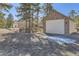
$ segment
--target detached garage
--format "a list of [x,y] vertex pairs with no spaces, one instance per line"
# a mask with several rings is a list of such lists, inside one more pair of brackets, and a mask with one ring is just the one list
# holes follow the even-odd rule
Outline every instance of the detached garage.
[[44,32],[48,33],[61,34],[69,34],[75,32],[76,32],[76,28],[75,24],[72,19],[62,14],[55,10],[51,12],[48,16],[44,18]]

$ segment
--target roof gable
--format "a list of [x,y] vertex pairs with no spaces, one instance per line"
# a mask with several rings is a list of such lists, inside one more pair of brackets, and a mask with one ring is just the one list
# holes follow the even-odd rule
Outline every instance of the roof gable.
[[70,18],[57,11],[55,10],[51,11],[51,12],[47,17],[46,15],[45,19],[50,20],[61,19],[66,19],[64,18],[69,19],[70,19]]

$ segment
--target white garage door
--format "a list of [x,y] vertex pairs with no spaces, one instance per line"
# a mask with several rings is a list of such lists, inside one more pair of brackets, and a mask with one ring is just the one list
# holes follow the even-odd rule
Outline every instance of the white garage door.
[[60,34],[64,34],[64,19],[59,19],[57,20],[50,20],[46,21],[46,32],[49,33],[53,33]]

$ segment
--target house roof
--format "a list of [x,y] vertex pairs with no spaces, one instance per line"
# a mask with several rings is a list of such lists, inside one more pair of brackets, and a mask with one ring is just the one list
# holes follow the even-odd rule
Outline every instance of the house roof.
[[49,15],[44,18],[45,19],[49,20],[62,19],[66,19],[64,18],[68,19],[72,19],[70,17],[66,16],[59,12],[55,10],[52,11],[48,14]]

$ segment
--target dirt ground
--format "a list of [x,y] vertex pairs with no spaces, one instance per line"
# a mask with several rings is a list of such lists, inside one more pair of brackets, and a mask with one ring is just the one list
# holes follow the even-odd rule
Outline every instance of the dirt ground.
[[13,31],[6,29],[1,29],[0,27],[0,34],[12,33],[13,33]]
[[[1,39],[0,44],[0,56],[73,56],[74,55],[79,56],[79,51],[78,46],[76,50],[74,47],[71,46],[73,45],[69,46],[63,46],[56,44],[58,43],[53,42],[53,44],[52,44],[47,40],[43,39],[39,39],[31,34],[23,33],[9,33],[5,34],[2,34],[0,37],[0,41]],[[30,38],[31,37],[33,38]]]

